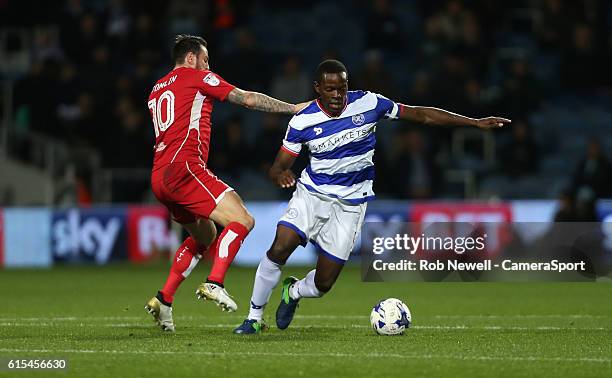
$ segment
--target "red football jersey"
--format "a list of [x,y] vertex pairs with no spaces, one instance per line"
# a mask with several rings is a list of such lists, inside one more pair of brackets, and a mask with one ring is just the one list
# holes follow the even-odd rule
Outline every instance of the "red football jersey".
[[187,161],[205,164],[208,158],[211,129],[211,116],[214,100],[224,101],[231,90],[236,88],[208,69],[203,71],[185,67],[179,67],[170,72],[156,83],[149,96],[148,105],[155,129],[156,141],[154,153],[153,171],[174,162],[183,162]]

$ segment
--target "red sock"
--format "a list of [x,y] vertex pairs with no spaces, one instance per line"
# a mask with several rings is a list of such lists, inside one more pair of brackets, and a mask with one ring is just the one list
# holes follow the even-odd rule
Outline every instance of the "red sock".
[[228,224],[220,235],[211,247],[210,251],[214,259],[210,274],[208,280],[216,283],[223,284],[225,275],[228,269],[238,252],[238,251],[249,232],[245,226],[237,222],[233,222]]
[[192,237],[188,237],[178,249],[176,252],[168,277],[164,286],[160,292],[162,295],[165,302],[172,303],[176,292],[183,280],[188,276],[199,261],[198,253],[202,254],[206,251],[204,246],[197,246],[195,241]]

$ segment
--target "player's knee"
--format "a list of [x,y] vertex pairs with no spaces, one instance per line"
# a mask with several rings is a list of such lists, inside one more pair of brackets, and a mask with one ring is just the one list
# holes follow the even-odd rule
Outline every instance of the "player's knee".
[[245,213],[241,215],[237,221],[239,223],[243,225],[249,231],[250,231],[254,228],[255,224],[255,219],[247,212],[245,212]]
[[197,244],[203,246],[207,248],[211,246],[217,235],[217,231],[215,225],[211,223],[202,226],[201,232],[196,235],[196,240]]
[[208,248],[210,244],[210,241],[206,240],[208,239],[202,236],[204,235],[196,234],[194,234],[190,236],[192,237],[192,238],[196,244],[196,246],[201,246],[204,248]]

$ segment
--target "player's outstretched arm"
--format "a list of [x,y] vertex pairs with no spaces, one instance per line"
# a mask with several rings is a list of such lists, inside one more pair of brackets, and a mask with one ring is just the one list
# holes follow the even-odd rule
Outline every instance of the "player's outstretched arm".
[[295,114],[304,108],[309,103],[292,104],[281,101],[261,93],[249,91],[245,91],[235,87],[228,95],[227,98],[230,102],[250,109],[266,112],[290,114]]
[[269,178],[274,184],[282,188],[290,188],[296,184],[296,176],[290,169],[293,165],[297,157],[297,156],[287,152],[281,147],[269,171]]
[[432,107],[411,106],[400,104],[400,119],[403,119],[426,124],[457,126],[474,126],[484,129],[497,128],[502,127],[506,124],[511,123],[511,120],[499,117],[489,117],[477,119],[468,117],[441,109]]

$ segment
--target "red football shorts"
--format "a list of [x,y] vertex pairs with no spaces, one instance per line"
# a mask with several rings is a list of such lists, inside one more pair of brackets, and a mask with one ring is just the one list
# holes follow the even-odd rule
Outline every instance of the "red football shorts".
[[225,194],[233,189],[218,178],[203,164],[195,162],[182,162],[180,163],[173,163],[153,171],[151,179],[153,192],[157,199],[168,208],[174,220],[181,224],[193,223],[199,218],[208,218]]

